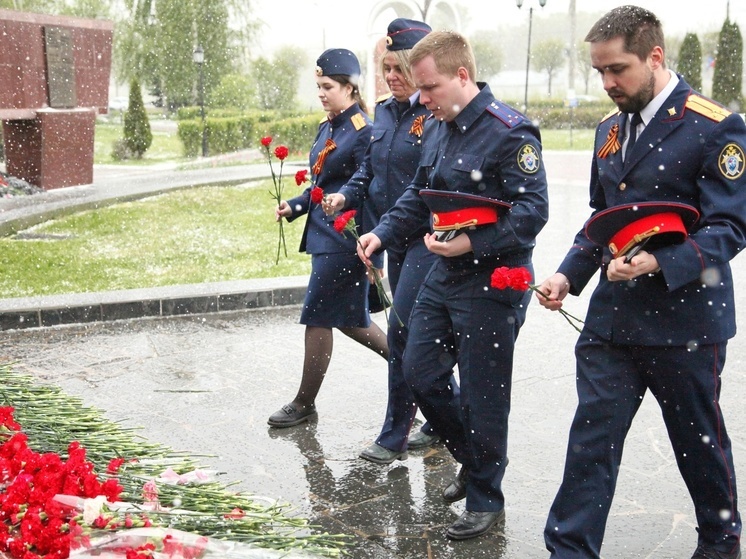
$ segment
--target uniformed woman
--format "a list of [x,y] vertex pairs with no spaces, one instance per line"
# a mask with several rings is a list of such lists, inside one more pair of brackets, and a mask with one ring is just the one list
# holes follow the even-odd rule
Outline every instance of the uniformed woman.
[[[427,24],[416,20],[397,18],[389,24],[386,39],[386,50],[382,55],[380,71],[391,92],[377,100],[370,144],[363,164],[338,194],[327,197],[328,206],[333,210],[357,205],[365,199],[363,226],[364,231],[372,229],[386,211],[392,207],[413,178],[419,162],[424,124],[430,112],[419,100],[419,92],[413,83],[408,60],[410,49],[432,29]],[[393,311],[389,313],[388,340],[390,350],[388,403],[383,426],[377,440],[360,454],[361,458],[377,463],[387,464],[407,456],[407,449],[426,447],[438,440],[427,424],[407,441],[417,409],[410,391],[404,380],[401,365],[408,332],[406,326],[417,292],[436,256],[425,248],[423,238],[430,228],[426,220],[419,231],[399,245],[387,249],[389,283],[393,294]]]
[[[369,283],[365,266],[356,255],[356,240],[350,235],[345,237],[333,228],[334,217],[326,215],[320,205],[312,202],[310,186],[298,197],[280,203],[276,210],[276,218],[291,221],[307,213],[300,249],[312,256],[312,270],[300,320],[305,326],[305,354],[301,384],[294,400],[270,416],[268,423],[275,427],[289,427],[317,418],[315,400],[328,367],[332,352],[334,328],[386,358],[388,354],[386,335],[370,318],[368,304]],[[367,116],[358,86],[360,67],[357,57],[348,49],[328,49],[317,59],[316,76],[319,98],[328,116],[321,124],[310,153],[311,185],[322,188],[325,194],[335,193],[353,175],[362,162],[370,140],[371,122]]]

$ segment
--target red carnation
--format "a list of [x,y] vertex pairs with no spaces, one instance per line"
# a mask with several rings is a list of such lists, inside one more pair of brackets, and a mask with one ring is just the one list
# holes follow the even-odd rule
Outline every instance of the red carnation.
[[261,144],[265,147],[269,147],[269,146],[272,142],[272,138],[271,136],[261,137]]
[[509,284],[508,278],[510,270],[504,266],[495,269],[491,276],[491,287],[502,290],[507,288]]
[[[530,289],[546,299],[548,296],[542,292],[539,288],[531,284],[532,276],[531,272],[525,267],[513,268],[513,269],[503,266],[495,269],[492,273],[490,283],[491,287],[501,290],[508,288],[518,291],[526,291]],[[583,323],[583,320],[577,318],[560,308],[559,311],[572,327],[573,326],[579,333],[581,330],[576,323]]]
[[276,147],[274,152],[276,157],[281,161],[282,161],[287,157],[289,153],[289,149],[285,146],[283,145],[279,145],[281,146]]
[[323,189],[315,185],[311,190],[310,195],[312,203],[320,204],[324,201],[324,194]]
[[119,471],[120,467],[124,464],[125,460],[124,458],[114,458],[110,460],[110,461],[107,467],[107,473],[111,474],[115,474]]
[[[348,227],[348,223],[353,220],[356,214],[356,210],[348,210],[336,218],[333,225],[334,229],[339,233],[344,234],[344,232]],[[354,227],[354,222],[353,222],[352,227]]]
[[296,171],[295,177],[295,181],[298,186],[301,186],[303,183],[308,181],[307,175],[308,171],[307,169],[304,169],[297,172]]
[[530,287],[530,283],[532,279],[532,275],[529,270],[524,267],[516,268],[511,269],[503,266],[495,269],[491,277],[491,285],[493,288],[502,289],[510,288],[519,291],[527,291]]

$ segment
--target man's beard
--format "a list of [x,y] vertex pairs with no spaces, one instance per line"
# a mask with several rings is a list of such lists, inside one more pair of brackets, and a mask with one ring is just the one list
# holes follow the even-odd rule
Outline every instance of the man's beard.
[[640,88],[636,94],[617,104],[618,108],[623,112],[628,113],[634,113],[639,112],[654,98],[655,78],[652,72],[650,72],[648,82]]

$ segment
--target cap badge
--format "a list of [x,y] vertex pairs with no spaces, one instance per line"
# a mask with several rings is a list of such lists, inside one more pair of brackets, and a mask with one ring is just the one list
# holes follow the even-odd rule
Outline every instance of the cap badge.
[[517,158],[518,165],[526,174],[534,174],[539,170],[540,162],[538,151],[530,144],[525,144],[519,151]]
[[386,42],[387,46],[389,46],[393,45],[393,39],[391,36],[387,36],[386,38]]
[[323,76],[323,68],[322,70],[321,66],[316,66],[315,71],[316,75],[319,76]]
[[746,157],[742,148],[738,144],[730,143],[724,147],[720,154],[718,165],[721,172],[724,177],[733,180],[737,179],[743,174]]

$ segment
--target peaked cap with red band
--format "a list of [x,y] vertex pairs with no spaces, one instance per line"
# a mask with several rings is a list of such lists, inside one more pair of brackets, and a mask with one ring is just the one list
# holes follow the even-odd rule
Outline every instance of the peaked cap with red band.
[[497,222],[500,214],[509,211],[512,207],[510,203],[495,199],[466,193],[427,189],[421,189],[420,195],[431,210],[433,218],[433,230],[440,231],[459,229]]
[[642,202],[615,206],[602,211],[592,217],[587,223],[585,229],[586,236],[592,241],[600,245],[608,247],[615,258],[623,256],[639,243],[646,242],[646,249],[681,243],[686,239],[690,227],[696,223],[700,215],[697,209],[689,205],[673,202]]

